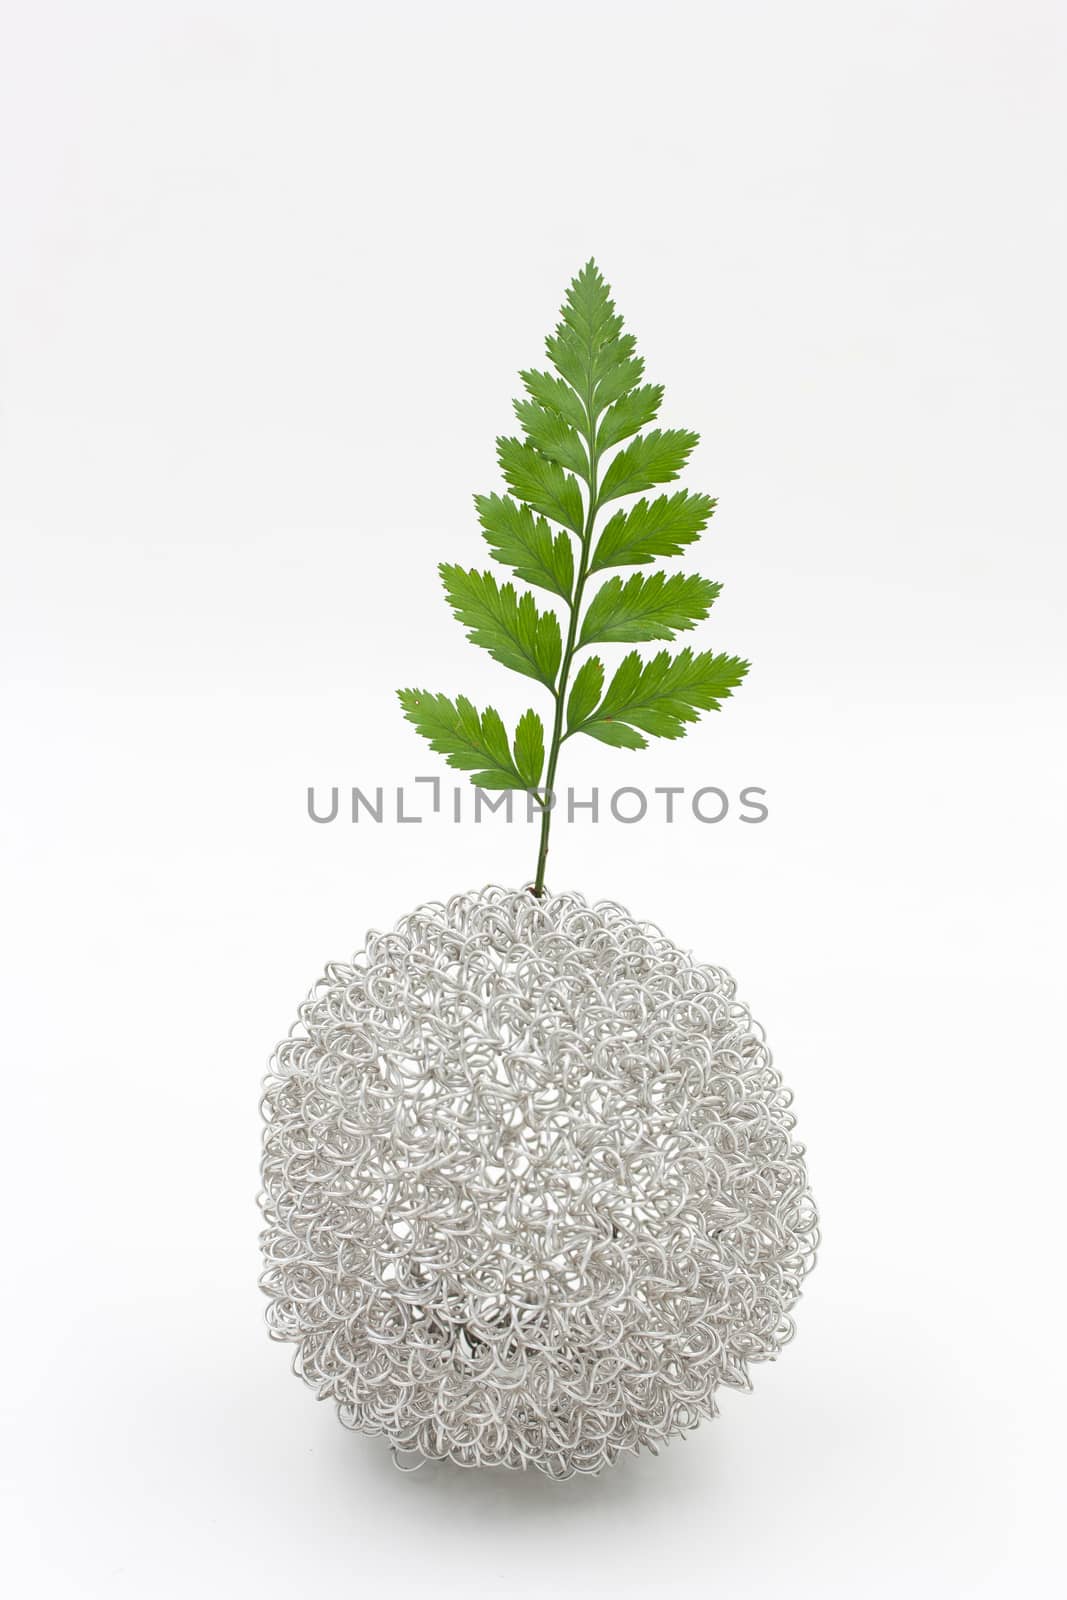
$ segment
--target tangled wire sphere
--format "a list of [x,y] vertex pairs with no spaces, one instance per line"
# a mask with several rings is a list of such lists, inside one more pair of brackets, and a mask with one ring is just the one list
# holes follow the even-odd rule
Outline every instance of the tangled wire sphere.
[[748,1363],[774,1358],[795,1331],[790,1314],[813,1259],[818,1227],[789,1100],[763,1039],[725,971],[701,964],[616,904],[491,887],[416,909],[388,933],[372,933],[353,963],[329,965],[273,1059],[265,1089],[263,1278],[272,1337],[296,1345],[295,1370],[355,1429],[387,1438],[398,1461],[448,1458],[462,1466],[534,1467],[556,1477],[598,1472],[621,1454],[677,1436],[715,1413],[718,1385],[748,1388]]

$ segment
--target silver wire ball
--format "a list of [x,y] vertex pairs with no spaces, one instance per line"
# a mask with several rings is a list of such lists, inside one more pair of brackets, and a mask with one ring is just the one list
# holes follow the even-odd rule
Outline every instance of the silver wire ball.
[[814,1257],[818,1226],[789,1099],[759,1030],[723,970],[696,963],[657,930],[615,904],[492,887],[418,908],[388,933],[373,933],[351,964],[330,964],[303,1006],[294,1032],[277,1048],[265,1086],[263,1278],[271,1337],[295,1344],[294,1368],[352,1429],[385,1437],[397,1453],[469,1466],[533,1467],[558,1478],[599,1471],[623,1452],[656,1445],[714,1415],[718,1386],[749,1387],[748,1364],[774,1358],[794,1333],[791,1313]]

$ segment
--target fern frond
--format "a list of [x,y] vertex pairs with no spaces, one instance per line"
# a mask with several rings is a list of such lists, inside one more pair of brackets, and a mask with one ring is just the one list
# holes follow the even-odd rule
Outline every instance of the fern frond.
[[439,754],[443,754],[450,766],[470,773],[472,781],[480,787],[496,789],[534,789],[540,784],[544,763],[544,736],[540,718],[531,709],[520,718],[513,746],[509,744],[506,728],[498,713],[490,706],[481,715],[469,700],[461,696],[454,702],[446,696],[418,689],[398,690],[398,696],[406,718]]
[[[475,496],[478,519],[491,553],[517,580],[556,595],[566,608],[563,628],[554,610],[539,610],[532,594],[485,572],[445,563],[440,568],[450,606],[472,640],[505,666],[546,686],[554,701],[550,735],[533,709],[522,714],[510,743],[502,719],[491,707],[480,714],[468,700],[412,690],[399,691],[405,715],[445,758],[486,787],[553,789],[562,742],[578,732],[619,748],[642,748],[651,736],[677,738],[705,710],[715,709],[741,683],[749,664],[733,655],[661,651],[646,662],[631,650],[605,686],[605,666],[597,654],[574,660],[588,646],[670,639],[706,618],[721,586],[694,574],[611,576],[587,599],[589,578],[609,568],[638,567],[680,554],[699,537],[716,507],[713,497],[683,489],[630,503],[598,521],[610,502],[641,495],[679,477],[699,439],[695,432],[654,427],[663,402],[663,385],[644,382],[644,363],[596,263],[590,259],[569,284],[556,328],[544,343],[551,370],[523,369],[524,396],[513,403],[522,437],[497,438],[498,462],[509,492]],[[534,892],[542,891],[552,807],[544,806]]]
[[635,651],[624,657],[599,705],[568,730],[568,735],[580,731],[611,745],[641,749],[648,743],[643,734],[666,738],[680,738],[703,711],[717,709],[743,679],[750,664],[738,658],[706,652],[695,655],[687,647],[674,656],[664,650],[644,663]]
[[599,503],[643,491],[676,478],[684,467],[691,452],[699,441],[699,435],[685,430],[657,430],[638,437],[619,451],[608,467],[599,491]]
[[554,535],[549,524],[543,517],[535,516],[529,506],[495,494],[488,496],[475,496],[476,507],[485,538],[493,554],[501,563],[510,567],[520,579],[556,594],[569,602],[574,580],[573,548],[569,535],[562,531]]
[[536,679],[552,690],[561,659],[562,643],[558,618],[554,612],[540,612],[529,592],[519,596],[511,582],[499,586],[492,573],[442,563],[439,568],[449,602],[457,618],[468,630],[469,639],[488,651],[497,661],[517,672]]
[[680,490],[673,494],[650,501],[642,498],[628,510],[619,510],[609,520],[601,532],[589,566],[590,574],[608,567],[645,564],[660,556],[666,557],[676,555],[699,537],[714,511],[717,501],[706,495]]
[[581,536],[584,524],[584,510],[581,491],[576,479],[533,447],[512,437],[504,437],[497,440],[498,459],[507,484],[518,499],[524,501],[537,511]]

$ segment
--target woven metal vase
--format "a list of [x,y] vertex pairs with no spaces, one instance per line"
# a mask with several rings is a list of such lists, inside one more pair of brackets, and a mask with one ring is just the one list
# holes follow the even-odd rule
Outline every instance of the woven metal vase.
[[263,1274],[272,1337],[295,1345],[295,1369],[351,1428],[386,1438],[400,1465],[445,1458],[463,1466],[532,1467],[560,1478],[599,1471],[624,1452],[657,1445],[715,1415],[718,1386],[748,1387],[750,1364],[775,1357],[793,1335],[792,1311],[814,1258],[818,1225],[789,1101],[764,1040],[724,970],[699,963],[618,905],[492,887],[419,908],[386,933],[372,933],[352,963],[329,965],[273,1058],[264,1091]]

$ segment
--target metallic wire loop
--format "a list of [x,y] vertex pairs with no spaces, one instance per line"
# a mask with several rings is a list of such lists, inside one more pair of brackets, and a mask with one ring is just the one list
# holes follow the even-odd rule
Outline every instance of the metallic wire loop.
[[723,970],[696,962],[653,927],[612,903],[493,887],[416,909],[388,933],[372,933],[354,961],[329,965],[273,1056],[264,1094],[262,1278],[271,1337],[295,1345],[294,1368],[351,1428],[384,1438],[399,1458],[446,1459],[465,1467],[535,1468],[557,1478],[600,1471],[623,1453],[656,1446],[714,1415],[719,1385],[748,1389],[750,1364],[774,1358],[795,1332],[791,1314],[816,1254],[817,1220],[789,1100],[762,1036]]

